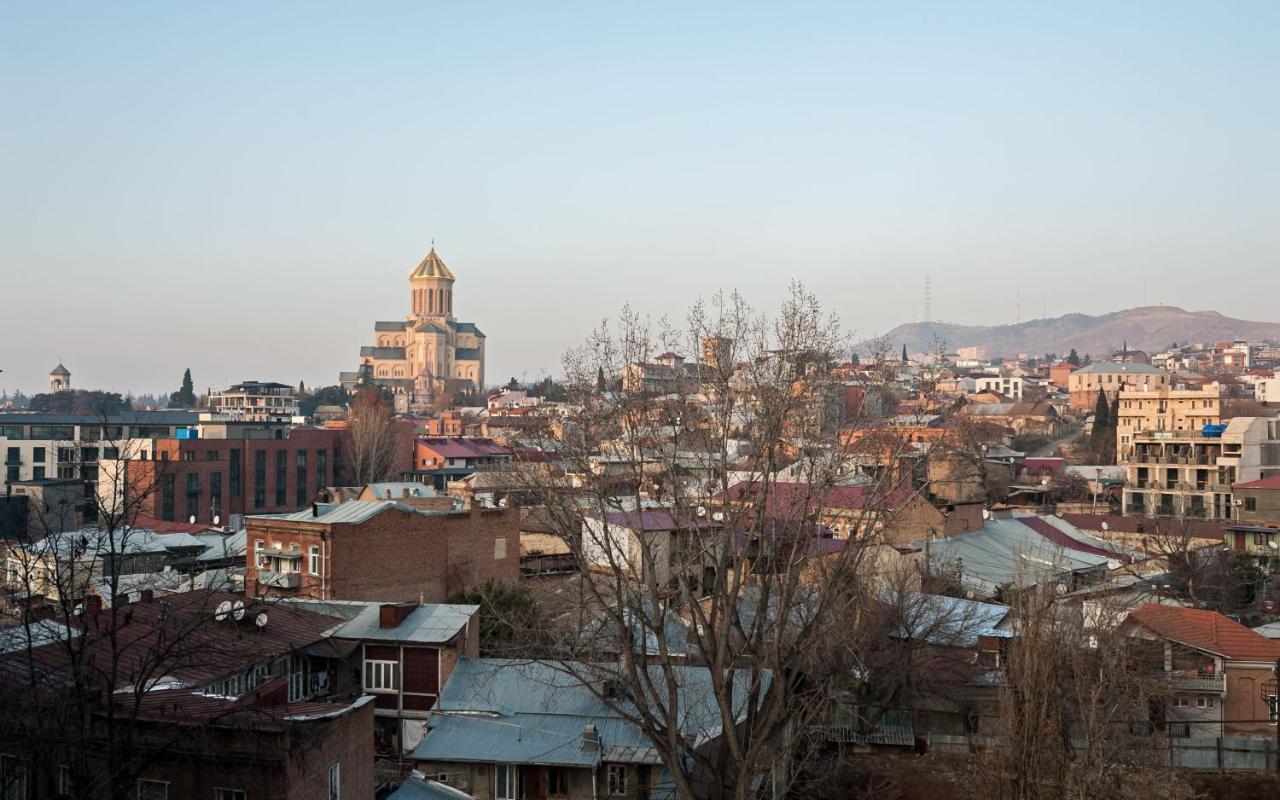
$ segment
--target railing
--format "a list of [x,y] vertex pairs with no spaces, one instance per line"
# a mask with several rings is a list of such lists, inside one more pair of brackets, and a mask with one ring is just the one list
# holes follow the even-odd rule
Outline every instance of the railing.
[[1173,688],[1187,691],[1221,693],[1225,691],[1225,675],[1220,674],[1213,676],[1200,676],[1190,677],[1170,676],[1170,683]]
[[263,570],[259,572],[258,582],[263,585],[285,589],[294,589],[300,586],[301,573],[297,572],[276,572]]

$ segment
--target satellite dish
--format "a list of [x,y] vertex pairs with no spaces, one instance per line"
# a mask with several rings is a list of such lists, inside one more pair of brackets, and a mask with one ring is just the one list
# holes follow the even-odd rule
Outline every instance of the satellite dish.
[[188,518],[188,522],[191,524],[195,524],[196,522],[196,516],[191,514]]
[[1066,594],[1068,590],[1066,585],[1060,583],[1055,586],[1055,591],[1059,594]]
[[223,600],[217,607],[215,611],[215,620],[220,621],[225,621],[231,613],[232,607],[232,602]]
[[1102,531],[1108,531],[1109,529],[1109,523],[1105,521],[1103,521],[1100,526]]
[[268,619],[268,614],[264,611],[259,613],[255,616],[254,623],[259,628],[263,628],[267,625]]
[[232,616],[237,622],[244,618],[246,611],[244,601],[236,600],[231,609]]
[[1268,546],[1272,549],[1276,549],[1280,548],[1280,544],[1274,539],[1270,539],[1268,542]]
[[221,521],[221,516],[215,514],[212,519],[212,521],[215,526],[220,525]]
[[982,512],[982,516],[984,520],[990,519],[990,511],[987,509],[983,509]]
[[712,519],[717,522],[723,521],[724,517],[723,512],[719,511],[715,511],[712,515]]

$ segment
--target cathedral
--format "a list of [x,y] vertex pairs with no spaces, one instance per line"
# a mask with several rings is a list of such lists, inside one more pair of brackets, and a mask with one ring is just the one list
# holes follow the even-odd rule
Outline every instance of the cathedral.
[[472,323],[457,321],[453,314],[454,275],[433,248],[409,275],[411,313],[404,320],[374,322],[374,345],[360,348],[359,372],[341,374],[341,384],[350,391],[365,382],[388,389],[395,398],[397,411],[430,411],[439,398],[484,388],[485,335]]

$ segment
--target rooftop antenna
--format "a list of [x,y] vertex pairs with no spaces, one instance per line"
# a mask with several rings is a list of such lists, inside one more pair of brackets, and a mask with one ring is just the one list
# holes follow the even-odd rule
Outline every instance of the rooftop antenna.
[[924,317],[926,323],[932,323],[931,290],[931,277],[927,274],[925,278],[924,299]]
[[1021,323],[1021,309],[1020,288],[1016,294],[1016,323],[1019,324]]

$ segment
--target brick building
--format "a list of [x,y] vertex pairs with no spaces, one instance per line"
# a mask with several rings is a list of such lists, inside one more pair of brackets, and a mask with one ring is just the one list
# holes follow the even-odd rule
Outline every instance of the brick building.
[[317,503],[300,512],[281,516],[252,516],[247,518],[246,593],[335,599],[438,602],[490,580],[516,582],[519,572],[519,512],[515,509],[480,509],[458,512],[439,512],[388,501],[352,501],[340,504]]
[[[123,480],[106,481],[99,487],[128,493],[139,515],[167,521],[195,518],[195,522],[214,524],[214,516],[227,525],[235,515],[287,512],[307,507],[318,492],[335,483],[341,472],[340,431],[298,427],[276,438],[156,438],[130,458],[116,463],[124,470]],[[119,502],[119,497],[101,497],[102,504]]]

